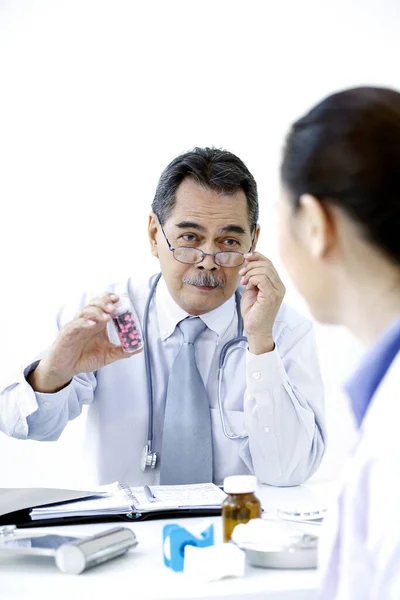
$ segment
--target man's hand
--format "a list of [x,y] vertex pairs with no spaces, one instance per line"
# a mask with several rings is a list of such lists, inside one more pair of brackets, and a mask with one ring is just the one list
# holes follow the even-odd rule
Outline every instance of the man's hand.
[[241,302],[241,311],[244,323],[244,328],[247,334],[249,349],[253,354],[261,354],[272,351],[275,347],[272,335],[272,330],[276,316],[285,294],[285,288],[272,262],[260,253],[245,254],[246,264],[238,273],[242,276],[241,283],[245,288]]
[[109,340],[107,332],[107,325],[114,310],[114,304],[120,298],[115,294],[106,294],[93,300],[85,306],[78,316],[66,325],[59,334],[49,353],[28,376],[27,381],[36,392],[53,393],[65,387],[76,374],[83,372],[92,372],[120,359],[129,357],[142,350],[132,353],[124,352],[121,346],[114,345]]

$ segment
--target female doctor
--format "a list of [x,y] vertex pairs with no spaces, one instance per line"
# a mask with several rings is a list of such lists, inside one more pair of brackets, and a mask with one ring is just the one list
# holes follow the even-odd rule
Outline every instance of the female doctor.
[[338,496],[326,520],[325,536],[321,542],[322,598],[346,600],[400,599],[400,399],[398,393],[400,376],[400,93],[389,89],[364,87],[335,94],[322,101],[292,126],[287,139],[281,171],[282,193],[278,205],[280,254],[298,290],[306,299],[315,318],[324,323],[346,325],[368,348],[361,365],[346,386],[359,430],[359,438],[345,471]]

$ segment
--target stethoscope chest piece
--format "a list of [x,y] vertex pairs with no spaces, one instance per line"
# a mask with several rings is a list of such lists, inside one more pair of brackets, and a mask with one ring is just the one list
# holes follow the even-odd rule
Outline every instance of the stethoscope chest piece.
[[152,451],[151,448],[150,444],[146,444],[146,445],[143,449],[141,459],[141,469],[143,473],[148,467],[153,469],[156,467],[157,463],[158,456],[157,453]]

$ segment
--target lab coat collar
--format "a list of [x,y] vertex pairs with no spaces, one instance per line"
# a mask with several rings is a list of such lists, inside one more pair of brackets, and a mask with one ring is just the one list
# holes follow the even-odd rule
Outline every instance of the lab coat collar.
[[[174,301],[168,289],[164,279],[161,277],[156,290],[156,306],[159,329],[161,340],[163,341],[173,334],[178,323],[184,319],[191,316]],[[222,337],[231,323],[235,315],[236,304],[234,295],[223,304],[217,308],[200,316],[207,327],[216,333],[218,337]]]

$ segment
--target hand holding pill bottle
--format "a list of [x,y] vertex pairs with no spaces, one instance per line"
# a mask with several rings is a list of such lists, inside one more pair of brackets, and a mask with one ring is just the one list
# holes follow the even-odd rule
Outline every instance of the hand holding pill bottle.
[[[27,381],[35,391],[45,393],[54,393],[68,385],[72,378],[80,373],[92,373],[105,366],[123,358],[128,358],[134,354],[141,352],[143,348],[143,341],[138,318],[127,294],[106,293],[89,301],[73,319],[64,325],[49,352],[39,363],[35,369],[28,374]],[[121,344],[111,343],[107,329],[110,322],[114,324]]]

